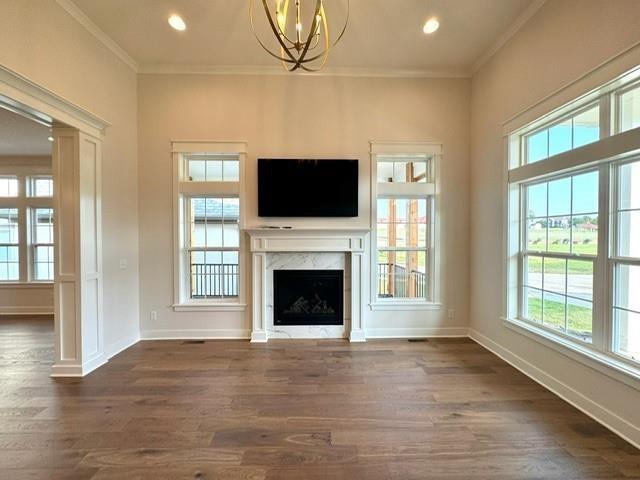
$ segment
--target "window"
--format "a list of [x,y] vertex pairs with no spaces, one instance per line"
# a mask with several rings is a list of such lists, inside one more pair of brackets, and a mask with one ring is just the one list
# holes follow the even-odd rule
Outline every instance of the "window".
[[2,176],[0,179],[0,197],[4,197],[9,198],[18,196],[18,188],[19,182],[17,177],[13,176]]
[[593,275],[598,246],[598,171],[593,171],[540,183],[523,185],[526,216],[522,235],[526,240],[522,257],[523,283],[523,317],[589,342],[592,334],[593,296]]
[[373,144],[372,149],[375,168],[374,177],[376,181],[374,187],[377,199],[374,210],[375,233],[374,237],[373,285],[376,298],[374,304],[380,305],[421,304],[434,303],[435,294],[434,275],[435,268],[434,255],[435,167],[435,163],[440,151],[440,146],[424,144]]
[[196,154],[187,157],[188,180],[194,182],[239,182],[239,160],[237,155],[214,155]]
[[599,105],[596,104],[566,118],[557,121],[548,126],[529,134],[524,137],[526,163],[533,163],[561,153],[570,150],[595,142],[599,139],[600,131],[600,124],[599,120],[600,110]]
[[640,363],[640,160],[617,166],[616,182],[617,198],[614,225],[614,237],[615,239],[613,257],[614,283],[613,306],[613,346],[615,352]]
[[238,275],[240,236],[239,231],[239,198],[230,197],[190,197],[186,203],[188,211],[189,224],[190,286],[190,298],[238,298]]
[[623,132],[632,129],[640,127],[640,84],[637,84],[627,89],[626,89],[619,93],[619,126],[618,131]]
[[0,208],[0,281],[12,281],[19,280],[19,239],[18,208]]
[[[174,198],[176,226],[175,239],[177,244],[175,297],[174,310],[187,311],[200,309],[221,310],[239,310],[244,308],[244,296],[242,268],[243,251],[242,226],[242,166],[246,148],[244,144],[210,143],[178,143],[173,143],[174,153]],[[205,152],[192,151],[201,147]]]
[[33,177],[29,177],[28,182],[28,195],[31,197],[43,197],[47,198],[53,196],[53,178],[50,176],[37,176]]
[[54,236],[53,219],[53,208],[35,208],[31,210],[31,240],[33,264],[33,279],[37,281],[53,281],[54,273],[54,264],[53,259],[54,249],[53,240]]
[[[640,157],[635,153],[640,147],[640,86],[631,83],[640,73],[639,69],[598,89],[509,135],[508,210],[507,317],[512,323],[582,352],[596,352],[595,358],[619,369],[619,364],[627,364],[640,377],[640,261]],[[568,151],[584,146],[569,156]]]

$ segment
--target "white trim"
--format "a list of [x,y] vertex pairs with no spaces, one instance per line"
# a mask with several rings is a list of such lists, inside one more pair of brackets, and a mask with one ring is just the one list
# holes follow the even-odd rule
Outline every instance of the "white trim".
[[139,70],[139,64],[107,34],[90,19],[72,0],[55,0],[60,6],[101,43],[106,47],[117,57],[122,61],[132,70],[137,73]]
[[246,340],[250,338],[250,330],[246,329],[183,329],[181,330],[145,330],[141,331],[141,340],[145,341],[150,340],[174,340],[209,339],[213,340],[220,339],[239,339]]
[[546,0],[534,0],[509,26],[484,53],[481,54],[472,65],[471,70],[472,75],[477,73],[492,57],[508,43],[510,39],[516,35],[523,27],[542,7],[546,2]]
[[398,327],[396,328],[366,328],[366,335],[367,339],[404,338],[449,338],[451,337],[459,338],[468,337],[468,327],[420,327],[416,328],[404,327]]
[[247,154],[247,141],[227,141],[205,140],[173,140],[171,143],[171,153],[195,153],[200,154],[204,153],[227,154]]
[[568,357],[575,361],[606,375],[633,388],[640,391],[640,369],[622,361],[618,361],[612,357],[578,342],[572,341],[564,336],[557,335],[524,321],[515,319],[503,319],[504,326]]
[[135,345],[140,341],[140,336],[138,331],[133,336],[127,337],[121,339],[108,345],[105,349],[105,355],[110,359],[121,353],[125,350]]
[[41,281],[19,282],[10,282],[0,282],[0,289],[6,288],[9,289],[28,289],[49,288],[54,288],[54,283],[50,281]]
[[488,350],[524,374],[573,406],[638,448],[640,448],[640,429],[605,407],[597,403],[514,353],[473,329],[469,329],[469,337]]
[[54,309],[53,305],[49,306],[0,306],[0,315],[54,315]]
[[252,75],[310,77],[370,77],[393,78],[470,78],[471,74],[468,68],[416,69],[392,69],[345,67],[327,67],[317,72],[310,73],[299,71],[292,73],[279,66],[266,65],[262,66],[186,65],[174,64],[141,64],[138,69],[138,73],[142,74],[223,75]]
[[16,109],[28,112],[51,123],[53,118],[60,122],[78,129],[97,138],[101,138],[104,130],[112,124],[49,90],[40,86],[26,77],[0,64],[0,105],[4,105],[12,109]]
[[381,301],[374,302],[368,305],[372,311],[437,311],[442,309],[442,303],[432,302],[408,301],[396,300],[387,302]]
[[172,305],[173,310],[177,312],[245,312],[247,305],[246,303],[226,303],[204,302],[197,302],[193,301],[191,302],[187,302]]

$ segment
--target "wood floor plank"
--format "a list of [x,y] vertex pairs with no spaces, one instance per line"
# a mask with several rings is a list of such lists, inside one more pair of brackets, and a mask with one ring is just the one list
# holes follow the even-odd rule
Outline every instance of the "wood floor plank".
[[509,480],[555,480],[640,479],[640,451],[520,373],[470,339],[431,339],[421,342],[386,340],[355,344],[339,340],[276,341],[258,345],[243,341],[147,341],[129,348],[101,368],[83,379],[53,379],[49,377],[53,348],[52,319],[0,318],[0,479],[139,480],[223,479],[228,480],[401,480],[422,479]]

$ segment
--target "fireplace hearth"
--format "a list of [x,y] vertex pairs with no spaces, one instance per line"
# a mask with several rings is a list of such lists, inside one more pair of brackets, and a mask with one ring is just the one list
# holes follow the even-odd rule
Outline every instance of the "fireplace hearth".
[[343,284],[344,270],[274,270],[274,326],[315,325],[343,325],[344,288]]

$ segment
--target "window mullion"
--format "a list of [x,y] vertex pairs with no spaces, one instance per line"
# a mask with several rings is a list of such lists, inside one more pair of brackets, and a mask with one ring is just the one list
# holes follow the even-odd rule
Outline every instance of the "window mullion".
[[593,285],[594,291],[593,318],[593,346],[602,351],[610,351],[612,334],[611,321],[610,275],[608,262],[609,250],[609,237],[610,221],[609,217],[610,207],[610,165],[603,165],[599,168],[598,231],[598,250],[595,264]]

